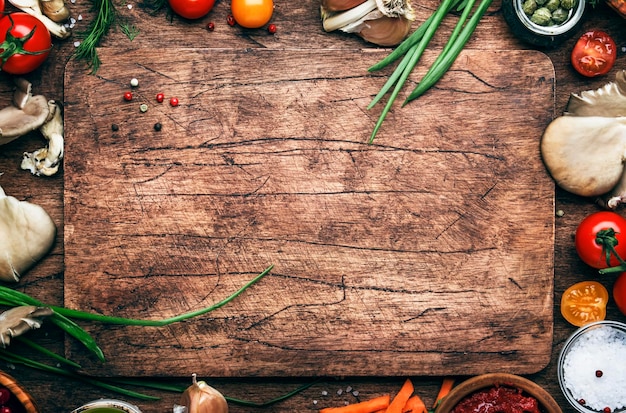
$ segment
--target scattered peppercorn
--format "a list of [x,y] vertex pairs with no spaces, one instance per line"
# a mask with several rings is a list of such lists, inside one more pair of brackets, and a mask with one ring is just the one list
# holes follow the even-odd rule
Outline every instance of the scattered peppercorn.
[[133,87],[137,87],[139,84],[138,79],[134,78],[133,77],[130,81],[130,86]]
[[164,101],[164,97],[165,97],[163,93],[158,93],[156,96],[156,100],[158,103],[162,103]]
[[111,127],[112,131],[114,131],[114,132],[119,130],[119,126],[116,124],[112,124]]
[[157,122],[157,123],[154,124],[154,130],[157,131],[161,131],[162,127],[162,124]]
[[602,377],[603,376],[603,372],[600,370],[596,370],[595,374],[597,378],[598,377]]
[[123,96],[124,100],[129,101],[131,101],[133,98],[133,96],[131,92],[125,92]]
[[270,24],[268,27],[268,32],[271,34],[275,34],[277,30],[277,28],[275,24]]
[[212,22],[208,22],[210,23],[207,23],[206,27],[208,31],[214,31],[215,27],[215,24]]
[[578,402],[580,405],[585,405],[586,403],[587,402],[583,399],[579,399]]
[[606,406],[603,410],[604,413],[611,413],[612,411],[612,409],[611,408],[607,406],[607,408]]
[[140,107],[140,111],[144,113],[147,112],[148,108],[148,105],[146,104],[141,104]]
[[173,107],[175,107],[179,105],[179,101],[176,97],[172,97],[170,100],[170,105]]
[[234,26],[235,24],[235,20],[233,15],[229,15],[227,18],[227,22],[230,26]]

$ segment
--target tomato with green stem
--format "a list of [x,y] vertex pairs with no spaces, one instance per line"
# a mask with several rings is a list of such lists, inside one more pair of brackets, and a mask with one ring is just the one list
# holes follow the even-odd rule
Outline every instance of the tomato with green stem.
[[582,75],[588,77],[593,77],[603,75],[609,72],[613,66],[616,60],[617,49],[615,42],[610,35],[603,31],[599,30],[589,30],[580,37],[574,47],[571,54],[571,62],[576,71]]
[[626,219],[616,212],[610,211],[600,211],[591,214],[584,218],[576,229],[575,238],[575,245],[577,253],[583,262],[592,267],[598,269],[603,269],[618,266],[623,263],[623,259],[626,258]]
[[19,75],[29,73],[36,69],[47,59],[52,45],[50,33],[41,21],[32,15],[22,12],[15,12],[6,15],[0,19],[0,70],[10,74]]
[[615,282],[613,286],[612,295],[613,293],[613,298],[618,308],[622,314],[626,315],[626,272],[619,275]]
[[269,22],[272,16],[274,7],[273,0],[231,0],[231,12],[236,23],[245,28],[260,28]]
[[198,19],[207,15],[213,8],[215,0],[168,0],[170,6],[173,11],[180,16],[187,19]]

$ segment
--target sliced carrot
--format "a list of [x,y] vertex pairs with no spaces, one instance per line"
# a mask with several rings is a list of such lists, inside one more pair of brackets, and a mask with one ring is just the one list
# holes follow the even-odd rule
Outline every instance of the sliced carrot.
[[454,379],[452,378],[444,378],[433,407],[437,407],[437,406],[443,398],[447,396],[453,387],[454,383]]
[[422,399],[418,395],[414,395],[409,398],[404,407],[401,413],[429,413]]
[[382,410],[384,412],[386,408],[390,405],[390,395],[383,395],[364,401],[357,403],[355,403],[340,407],[332,407],[321,409],[318,413],[375,413]]
[[386,413],[402,413],[402,410],[406,403],[412,395],[414,391],[414,387],[410,379],[406,379],[406,380],[397,394],[393,399],[387,409]]

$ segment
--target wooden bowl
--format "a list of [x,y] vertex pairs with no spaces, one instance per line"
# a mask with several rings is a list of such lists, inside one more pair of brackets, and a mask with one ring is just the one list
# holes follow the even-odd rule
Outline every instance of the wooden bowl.
[[454,387],[438,406],[435,413],[449,413],[461,400],[477,391],[497,385],[506,385],[518,388],[528,395],[534,397],[539,403],[544,413],[562,413],[562,410],[550,394],[537,384],[525,378],[515,375],[503,373],[491,373],[473,377]]
[[39,410],[36,405],[34,400],[32,398],[14,378],[9,375],[5,373],[0,371],[0,386],[7,388],[22,406],[26,413],[39,413]]

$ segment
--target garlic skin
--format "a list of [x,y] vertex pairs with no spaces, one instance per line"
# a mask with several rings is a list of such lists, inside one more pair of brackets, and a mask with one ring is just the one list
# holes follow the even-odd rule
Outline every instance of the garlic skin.
[[348,33],[353,33],[358,35],[368,42],[381,46],[394,46],[402,42],[409,32],[415,16],[409,0],[376,0],[354,1],[355,6],[349,9],[341,10],[349,2],[345,0],[322,0],[320,11],[324,30],[328,32],[338,30]]
[[22,274],[47,254],[56,239],[56,227],[52,219],[41,206],[25,201],[20,201],[13,197],[5,194],[4,190],[0,186],[0,280],[6,282],[18,282]]
[[228,413],[228,405],[226,400],[221,393],[203,381],[198,382],[195,372],[192,376],[192,385],[187,388],[183,394],[180,401],[180,406],[174,406],[174,412],[197,413]]
[[322,8],[330,12],[344,11],[355,7],[365,2],[367,0],[322,0],[321,4]]

